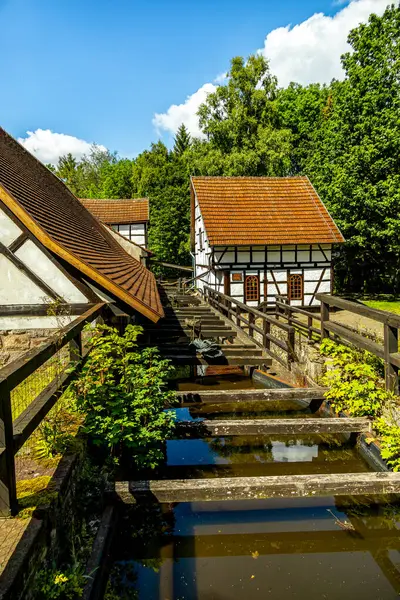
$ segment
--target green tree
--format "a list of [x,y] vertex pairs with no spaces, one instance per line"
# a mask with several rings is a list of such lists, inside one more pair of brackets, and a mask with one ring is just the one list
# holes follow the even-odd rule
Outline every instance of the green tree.
[[400,122],[400,7],[390,6],[380,18],[372,13],[368,22],[353,30],[348,37],[353,50],[341,57],[347,78],[342,82],[333,82],[325,111],[325,125],[316,131],[312,151],[304,167],[341,229],[347,241],[341,252],[337,267],[343,287],[355,291],[400,290],[399,272],[400,266]]
[[191,137],[185,125],[182,123],[178,129],[174,141],[174,147],[173,149],[175,154],[179,156],[183,154],[191,145]]
[[209,175],[286,175],[290,170],[291,133],[288,129],[280,127],[277,105],[277,80],[270,72],[268,62],[260,55],[253,55],[246,61],[241,57],[237,57],[232,60],[226,84],[219,86],[215,92],[208,95],[205,103],[201,105],[198,111],[200,126],[208,142],[199,142],[193,146],[192,165],[194,173]]

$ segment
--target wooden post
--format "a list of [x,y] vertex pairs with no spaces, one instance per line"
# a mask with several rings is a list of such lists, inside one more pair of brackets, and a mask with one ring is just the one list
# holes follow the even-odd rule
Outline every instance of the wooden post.
[[329,321],[329,305],[322,301],[321,302],[321,310],[320,314],[321,318],[321,341],[325,338],[329,338],[329,333],[325,328],[324,324],[328,321]]
[[291,364],[295,359],[294,355],[295,351],[295,328],[291,326],[290,327],[288,331],[287,341],[288,349],[288,369],[291,370]]
[[236,325],[240,327],[240,309],[238,305],[236,307]]
[[308,316],[308,340],[311,341],[312,341],[312,328],[313,320],[312,316]]
[[270,331],[271,327],[270,322],[265,319],[263,324],[264,336],[263,343],[264,341],[264,347],[268,350],[270,349],[270,345],[271,345],[270,339],[268,339],[267,334],[270,334]]
[[7,379],[0,384],[0,516],[8,517],[17,513],[17,506],[16,483],[14,452],[13,437],[13,429],[11,403],[11,397]]
[[249,335],[250,337],[254,337],[254,329],[253,329],[255,321],[255,317],[253,313],[249,312],[248,314],[249,326]]
[[390,355],[398,352],[398,329],[387,324],[384,324],[384,350],[385,372],[385,379],[386,389],[395,393],[398,394],[399,388],[398,368],[390,362]]

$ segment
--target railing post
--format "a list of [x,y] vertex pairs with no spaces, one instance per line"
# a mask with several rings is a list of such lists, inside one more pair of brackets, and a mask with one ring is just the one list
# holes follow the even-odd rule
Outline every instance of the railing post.
[[399,387],[398,368],[390,362],[390,355],[398,352],[398,329],[385,323],[384,326],[384,351],[385,373],[385,380],[386,390],[391,391],[398,395]]
[[270,348],[271,343],[269,338],[266,336],[270,334],[271,326],[270,322],[265,319],[264,322],[263,328],[264,332],[263,339],[264,346],[268,351]]
[[325,338],[329,337],[329,333],[327,329],[325,327],[325,323],[329,321],[329,305],[323,301],[321,299],[321,310],[320,314],[321,318],[321,341]]
[[288,369],[291,370],[291,363],[294,362],[295,358],[295,329],[294,327],[290,326],[288,330],[287,342],[288,348]]
[[236,325],[239,326],[240,326],[240,309],[238,305],[236,305]]
[[308,316],[308,340],[311,341],[312,341],[312,328],[313,320],[312,316]]
[[0,385],[0,517],[7,517],[16,514],[17,508],[16,482],[14,452],[13,431],[10,388],[6,379]]
[[254,337],[254,329],[253,329],[255,321],[255,317],[253,313],[249,312],[248,314],[249,328],[249,335],[250,337]]

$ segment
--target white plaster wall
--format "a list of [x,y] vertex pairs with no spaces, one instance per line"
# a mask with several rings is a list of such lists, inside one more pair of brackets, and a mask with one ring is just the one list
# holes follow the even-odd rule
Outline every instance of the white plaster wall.
[[142,257],[146,257],[146,252],[120,234],[116,233],[113,229],[108,228],[107,226],[103,225],[107,230],[116,240],[124,249],[125,251],[139,261],[141,261]]
[[46,295],[44,291],[34,284],[26,275],[4,256],[0,254],[0,305],[25,304],[40,304],[52,302],[52,299]]
[[86,297],[62,272],[31,240],[27,240],[14,254],[52,289],[68,303],[87,303],[88,301]]
[[58,329],[64,327],[78,317],[63,315],[58,317],[44,316],[29,317],[21,316],[14,316],[0,317],[0,331],[13,330],[50,329]]
[[15,224],[13,220],[8,217],[3,210],[0,209],[0,241],[7,247],[14,241],[22,234],[22,230]]

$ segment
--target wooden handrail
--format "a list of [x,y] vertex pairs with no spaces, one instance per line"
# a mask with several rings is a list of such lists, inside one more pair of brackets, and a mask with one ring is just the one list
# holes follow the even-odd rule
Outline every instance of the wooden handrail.
[[316,296],[317,300],[327,305],[346,310],[351,312],[394,327],[400,328],[400,316],[378,309],[374,309],[364,305],[335,296],[324,294],[317,294]]
[[[82,357],[82,347],[81,332],[86,323],[91,322],[100,315],[107,303],[99,303],[91,306],[88,310],[39,346],[29,351],[18,359],[0,369],[0,516],[6,516],[16,513],[17,507],[15,465],[15,454],[27,440],[55,403],[73,377],[73,369],[77,368],[77,363]],[[68,367],[51,381],[13,422],[11,391],[15,388],[47,361],[68,343],[70,343],[70,361]]]

